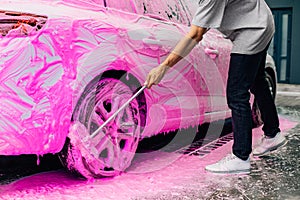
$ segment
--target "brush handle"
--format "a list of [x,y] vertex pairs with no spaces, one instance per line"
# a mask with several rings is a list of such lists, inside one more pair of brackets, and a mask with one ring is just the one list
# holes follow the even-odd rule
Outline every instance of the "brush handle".
[[104,127],[111,121],[124,109],[129,105],[129,103],[133,101],[146,87],[147,86],[143,86],[124,104],[112,115],[95,131],[94,131],[91,136],[90,134],[90,138],[92,138],[92,139],[96,137],[100,132],[103,128]]

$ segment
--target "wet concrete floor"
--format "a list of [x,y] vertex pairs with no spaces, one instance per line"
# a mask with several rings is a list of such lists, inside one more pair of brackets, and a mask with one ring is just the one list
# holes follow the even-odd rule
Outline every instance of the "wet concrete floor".
[[[167,200],[172,199],[176,200],[187,199],[191,200],[212,199],[249,199],[253,200],[260,199],[276,199],[280,200],[285,199],[300,199],[300,145],[300,122],[298,125],[288,131],[287,137],[289,141],[284,147],[268,155],[256,159],[252,157],[251,166],[251,171],[250,175],[225,175],[205,174],[201,177],[195,177],[195,179],[181,188],[175,191],[162,192],[158,194],[148,197],[134,198],[137,200],[153,200],[162,199]],[[212,152],[213,154],[217,152]],[[204,179],[204,181],[199,179]]]

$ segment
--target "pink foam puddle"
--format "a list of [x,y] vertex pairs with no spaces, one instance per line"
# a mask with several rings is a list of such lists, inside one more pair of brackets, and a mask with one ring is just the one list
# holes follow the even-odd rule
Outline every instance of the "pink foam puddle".
[[[212,192],[212,188],[221,187],[230,187],[236,179],[236,175],[226,176],[228,175],[217,175],[209,173],[204,170],[204,166],[220,159],[231,151],[232,141],[202,158],[195,156],[179,156],[175,153],[163,153],[158,151],[151,154],[138,155],[127,172],[113,178],[107,178],[91,181],[81,180],[71,176],[63,171],[59,171],[43,173],[38,174],[21,179],[13,183],[6,185],[0,187],[0,199],[25,199],[29,200],[42,199],[90,199],[94,200],[99,199],[128,199],[136,197],[150,197],[162,193],[166,193],[173,197],[179,195],[178,191],[190,189],[199,191],[199,196],[205,196]],[[280,118],[282,132],[287,132],[299,123],[283,117]],[[256,143],[262,134],[261,128],[253,129],[253,142]]]

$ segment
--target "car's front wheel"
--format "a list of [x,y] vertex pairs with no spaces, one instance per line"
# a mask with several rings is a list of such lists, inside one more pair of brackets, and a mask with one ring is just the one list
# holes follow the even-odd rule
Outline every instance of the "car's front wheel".
[[122,111],[101,131],[99,135],[92,139],[86,136],[92,135],[100,126],[130,98],[133,92],[129,86],[120,80],[113,78],[103,78],[93,86],[86,89],[85,93],[73,115],[74,123],[70,129],[70,133],[61,155],[61,159],[66,167],[72,171],[77,172],[85,177],[91,177],[114,176],[125,170],[130,165],[135,153],[140,137],[142,127],[145,119],[144,112],[141,111],[138,99],[134,100]]

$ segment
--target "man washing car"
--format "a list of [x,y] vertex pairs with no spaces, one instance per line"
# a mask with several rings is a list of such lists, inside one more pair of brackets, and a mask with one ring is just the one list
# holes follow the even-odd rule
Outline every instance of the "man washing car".
[[274,33],[274,23],[272,13],[264,0],[200,0],[198,9],[195,13],[189,33],[177,44],[175,48],[163,62],[157,67],[151,70],[148,75],[145,84],[149,88],[161,81],[167,71],[183,58],[201,41],[204,34],[211,28],[217,29],[233,42],[233,46],[231,54],[226,93],[228,106],[232,111],[232,117],[234,137],[234,141],[231,154],[214,164],[206,166],[206,170],[217,173],[250,173],[250,155],[252,151],[252,123],[251,110],[249,101],[250,97],[250,91],[254,94],[262,115],[264,135],[259,145],[253,151],[253,155],[257,156],[265,154],[283,145],[286,141],[279,128],[279,120],[275,105],[265,77],[265,62],[268,47]]

